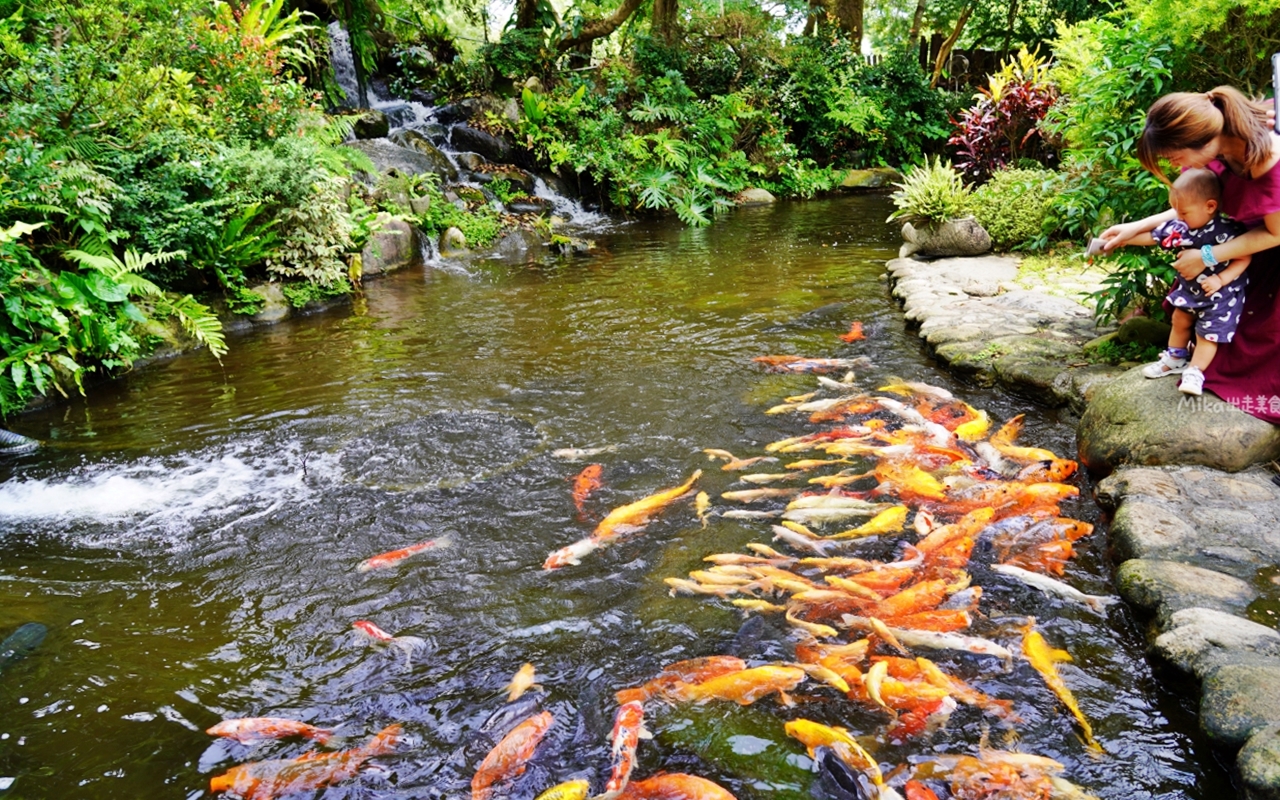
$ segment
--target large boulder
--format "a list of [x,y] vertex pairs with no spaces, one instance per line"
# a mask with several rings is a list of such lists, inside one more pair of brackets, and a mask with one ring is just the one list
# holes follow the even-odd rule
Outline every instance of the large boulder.
[[1237,765],[1239,769],[1241,781],[1244,786],[1246,800],[1280,800],[1280,725],[1274,725],[1253,734],[1237,756]]
[[390,129],[389,119],[385,113],[372,109],[366,109],[360,113],[354,124],[353,133],[356,138],[361,140],[382,138],[387,136]]
[[439,175],[444,180],[448,180],[447,159],[442,162],[418,150],[400,146],[385,138],[380,139],[358,140],[348,143],[348,146],[365,153],[374,164],[379,173],[385,174],[393,170],[403,176],[432,173]]
[[1243,412],[1207,392],[1199,398],[1179,393],[1176,378],[1148,379],[1135,367],[1100,388],[1082,415],[1078,428],[1080,460],[1092,471],[1107,474],[1121,464],[1139,465],[1196,464],[1233,472],[1280,457],[1280,428]]
[[1120,594],[1131,603],[1149,611],[1156,612],[1168,618],[1178,611],[1191,608],[1205,608],[1226,613],[1242,612],[1257,594],[1245,581],[1220,572],[1171,560],[1132,559],[1123,563],[1117,571],[1117,586]]
[[1212,671],[1203,681],[1200,711],[1202,728],[1213,742],[1230,746],[1241,746],[1253,736],[1272,726],[1280,725],[1280,663],[1250,665],[1240,664],[1226,664]]
[[396,132],[389,137],[394,144],[416,151],[430,160],[433,165],[433,171],[445,181],[452,181],[457,179],[457,171],[447,156],[434,145],[429,138],[416,131],[407,129]]
[[413,225],[384,213],[378,217],[379,230],[372,236],[362,252],[361,259],[362,275],[371,276],[389,272],[413,265],[421,259],[416,230]]
[[903,244],[899,252],[900,259],[916,256],[939,257],[974,256],[984,254],[992,249],[991,237],[975,219],[967,218],[950,220],[938,226],[924,226],[917,228],[909,222],[902,227]]
[[466,124],[459,124],[450,131],[451,142],[454,148],[461,151],[471,151],[479,154],[491,162],[504,163],[511,163],[516,155],[516,148],[507,138],[497,136]]
[[760,205],[776,203],[776,197],[771,193],[764,189],[758,188],[746,188],[735,197],[735,204],[739,206]]

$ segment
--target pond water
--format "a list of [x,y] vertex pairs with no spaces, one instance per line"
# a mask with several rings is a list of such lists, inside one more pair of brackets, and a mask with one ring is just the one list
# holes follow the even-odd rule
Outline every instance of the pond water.
[[[999,420],[1027,411],[1021,443],[1073,454],[1073,427],[1029,403],[956,383],[934,364],[905,325],[880,273],[897,246],[883,196],[740,209],[707,230],[640,222],[606,230],[592,255],[519,266],[490,263],[409,271],[370,284],[354,305],[237,337],[221,365],[205,353],[152,365],[70,404],[10,421],[18,431],[47,441],[46,449],[0,463],[0,637],[33,620],[50,628],[41,646],[0,673],[0,776],[15,779],[6,796],[29,798],[206,797],[210,777],[244,761],[300,755],[305,739],[240,746],[202,732],[224,718],[271,714],[335,728],[353,746],[392,721],[404,724],[407,742],[357,777],[322,792],[324,798],[466,798],[471,776],[495,737],[539,704],[557,720],[511,797],[528,797],[570,776],[589,776],[598,791],[607,775],[615,690],[647,681],[667,662],[732,650],[760,661],[792,658],[787,625],[749,623],[723,600],[669,596],[662,578],[684,576],[707,555],[770,539],[767,523],[716,518],[703,530],[685,501],[644,531],[554,573],[540,569],[546,554],[590,533],[571,500],[569,480],[585,465],[555,456],[561,448],[602,448],[603,486],[586,504],[592,516],[680,482],[698,467],[712,496],[738,486],[701,452],[718,447],[746,457],[799,430],[796,418],[762,413],[781,398],[814,389],[813,376],[765,374],[751,359],[762,354],[870,357],[858,381],[873,389],[892,375],[946,387]],[[982,610],[991,615],[1035,615],[1048,641],[1076,659],[1062,668],[1106,753],[1091,756],[1037,675],[1022,663],[1009,672],[960,654],[938,658],[942,665],[1016,706],[1016,747],[1062,760],[1071,780],[1102,798],[1212,798],[1232,792],[1209,749],[1194,734],[1193,702],[1162,693],[1143,659],[1140,630],[1122,606],[1101,615],[1005,584],[988,587]],[[748,707],[647,707],[655,740],[640,743],[637,778],[667,769],[711,777],[744,799],[810,797],[805,751],[782,733],[782,720],[806,715],[871,735],[884,733],[884,715],[813,688],[790,710],[769,699]],[[1015,746],[1007,726],[963,708],[929,742],[875,745],[886,767],[929,752],[974,752],[985,735],[995,747]],[[1090,593],[1110,593],[1104,531],[1082,541],[1065,579]],[[426,641],[407,667],[402,653],[372,645],[351,628],[359,618]],[[360,560],[429,538],[440,544],[389,571],[356,572]],[[535,664],[540,687],[507,710],[505,685],[526,661]],[[1067,515],[1096,521],[1088,485],[1079,477],[1084,499],[1063,505]],[[867,339],[846,344],[837,336],[860,319]]]

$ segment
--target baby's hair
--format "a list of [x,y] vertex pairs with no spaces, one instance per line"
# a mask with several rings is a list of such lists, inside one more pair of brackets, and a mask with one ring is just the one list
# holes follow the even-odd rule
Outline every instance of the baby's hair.
[[1196,168],[1183,171],[1171,186],[1171,194],[1175,193],[1189,200],[1208,201],[1216,201],[1220,199],[1222,187],[1218,177],[1213,171],[1203,168]]

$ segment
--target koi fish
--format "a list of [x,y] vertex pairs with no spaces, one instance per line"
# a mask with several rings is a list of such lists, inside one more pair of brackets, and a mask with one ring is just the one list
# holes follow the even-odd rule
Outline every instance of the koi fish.
[[414,555],[429,549],[447,546],[448,538],[443,538],[425,541],[400,549],[374,556],[361,562],[357,567],[357,571],[362,573],[372,570],[393,567]]
[[1055,458],[1043,461],[1037,461],[1030,464],[1017,473],[1015,480],[1026,483],[1040,483],[1045,482],[1060,483],[1070,478],[1078,470],[1078,463],[1072,460]]
[[736,800],[735,796],[714,782],[703,778],[682,773],[665,773],[632,783],[618,796],[617,800]]
[[740,588],[735,585],[709,585],[691,580],[673,577],[664,578],[664,583],[670,587],[669,595],[673,597],[680,595],[709,595],[724,598],[739,592]]
[[1096,611],[1102,612],[1107,606],[1119,602],[1119,598],[1086,594],[1062,582],[1041,574],[1005,564],[996,564],[991,567],[992,571],[1015,579],[1038,590],[1089,606]]
[[757,473],[742,475],[740,479],[746,482],[759,485],[794,479],[798,476],[794,473]]
[[589,448],[565,448],[553,450],[551,455],[556,458],[569,461],[576,461],[604,454],[617,452],[618,445],[606,445],[604,446]]
[[363,635],[376,642],[389,645],[404,652],[406,660],[406,668],[410,667],[412,654],[417,648],[426,646],[426,642],[422,638],[411,636],[393,636],[382,629],[372,622],[367,620],[357,620],[352,626]]
[[765,665],[719,676],[694,685],[684,687],[678,692],[677,698],[702,703],[714,700],[731,700],[741,705],[748,705],[771,693],[789,691],[808,677],[804,670],[794,667]]
[[242,764],[210,780],[211,793],[231,792],[246,800],[270,800],[279,796],[304,792],[311,792],[353,777],[368,759],[393,752],[403,731],[401,725],[393,724],[383,729],[366,744],[354,749],[332,753],[309,753],[295,759],[262,761]]
[[828,373],[843,369],[863,368],[870,365],[870,360],[865,358],[846,359],[834,358],[809,358],[791,355],[754,357],[753,361],[766,367],[769,371],[793,373]]
[[1084,733],[1085,744],[1098,752],[1102,748],[1093,738],[1091,725],[1081,711],[1075,698],[1057,671],[1056,663],[1072,661],[1070,654],[1063,650],[1051,648],[1041,634],[1033,628],[1034,619],[1025,627],[1022,642],[1022,654],[1036,671],[1040,674],[1050,689],[1073,715]]
[[865,339],[865,335],[863,331],[863,326],[861,321],[855,321],[851,323],[850,330],[846,333],[839,336],[842,341],[849,343]]
[[472,800],[488,800],[493,794],[493,785],[519,776],[525,772],[527,762],[554,721],[553,715],[549,711],[544,711],[525,720],[510,731],[484,758],[471,782]]
[[635,757],[639,739],[652,737],[643,725],[643,705],[638,701],[632,701],[622,705],[617,711],[611,737],[614,764],[610,779],[607,783],[603,797],[612,797],[623,791],[628,783],[635,761]]
[[[898,628],[891,628],[892,633],[903,645],[925,649],[952,650],[982,655],[988,655],[1000,658],[1008,664],[1012,662],[1013,653],[995,642],[985,639],[953,633],[946,633]],[[845,624],[849,627],[859,627],[860,623],[857,617],[846,615]]]
[[881,512],[863,525],[852,529],[833,534],[827,538],[836,539],[851,539],[902,531],[908,511],[907,505],[898,505]]
[[525,663],[517,672],[506,688],[509,690],[507,702],[514,702],[530,688],[542,688],[535,683],[536,671],[533,663]]
[[792,497],[802,490],[799,488],[764,488],[724,492],[721,495],[722,499],[747,504],[769,499],[773,499],[785,497]]
[[602,477],[603,465],[596,463],[588,465],[572,479],[572,497],[579,515],[582,516],[585,512],[585,503],[588,497],[602,485]]
[[616,701],[621,704],[637,701],[642,702],[656,696],[664,696],[674,688],[687,684],[697,684],[719,676],[742,671],[747,668],[746,663],[740,658],[724,655],[715,655],[676,662],[667,666],[653,679],[641,686],[622,690],[615,694]]
[[733,509],[720,512],[720,516],[727,519],[756,520],[778,518],[783,512],[781,509],[769,511],[741,509]]
[[953,432],[962,441],[971,443],[979,441],[986,435],[990,425],[990,418],[985,410],[978,410],[974,419],[957,425]]
[[534,800],[586,800],[590,787],[590,782],[584,779],[578,779],[565,782],[550,788],[538,795]]
[[325,744],[335,735],[333,730],[320,728],[304,723],[284,718],[270,717],[255,717],[225,720],[207,729],[206,733],[210,735],[230,738],[243,744],[268,739],[278,739],[300,736]]
[[626,531],[640,529],[660,511],[689,492],[694,484],[701,476],[701,470],[696,470],[684,484],[664,490],[632,503],[614,509],[597,525],[592,535],[551,553],[544,562],[543,570],[551,570],[580,563],[581,558],[599,548],[609,540]]
[[884,779],[878,763],[845,728],[826,725],[806,719],[801,718],[786,722],[784,728],[786,733],[800,742],[806,747],[811,757],[815,756],[816,748],[824,746],[830,748],[840,760],[854,769],[865,772],[877,788],[884,786]]

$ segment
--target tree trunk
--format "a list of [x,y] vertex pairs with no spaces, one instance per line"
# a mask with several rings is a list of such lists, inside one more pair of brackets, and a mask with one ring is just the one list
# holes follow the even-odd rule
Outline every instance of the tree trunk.
[[1019,4],[1019,0],[1009,0],[1009,7],[1007,19],[1007,27],[1005,33],[1001,50],[1002,58],[1007,58],[1010,51],[1011,41],[1014,31],[1014,27],[1017,21],[1017,13]]
[[537,4],[536,0],[516,0],[515,15],[515,29],[524,29],[536,27],[537,22]]
[[863,0],[834,0],[834,11],[838,27],[847,35],[857,51],[861,52],[861,44],[863,33],[863,17],[864,5]]
[[917,47],[920,35],[926,9],[926,0],[917,0],[917,2],[911,26],[908,36],[908,48]]
[[942,72],[949,59],[952,49],[962,34],[963,30],[974,10],[974,3],[969,3],[964,6],[957,20],[954,30],[943,42],[935,61],[931,82],[931,88],[936,88],[940,81]]
[[557,45],[557,49],[562,52],[574,49],[610,35],[622,25],[637,9],[644,0],[625,0],[615,13],[608,18],[592,20],[584,24],[581,31],[578,35],[561,40]]
[[807,17],[803,35],[808,36],[813,36],[826,21],[828,14],[825,0],[809,0],[809,12]]
[[653,0],[653,4],[651,24],[654,31],[668,44],[672,43],[675,33],[678,14],[678,0]]

